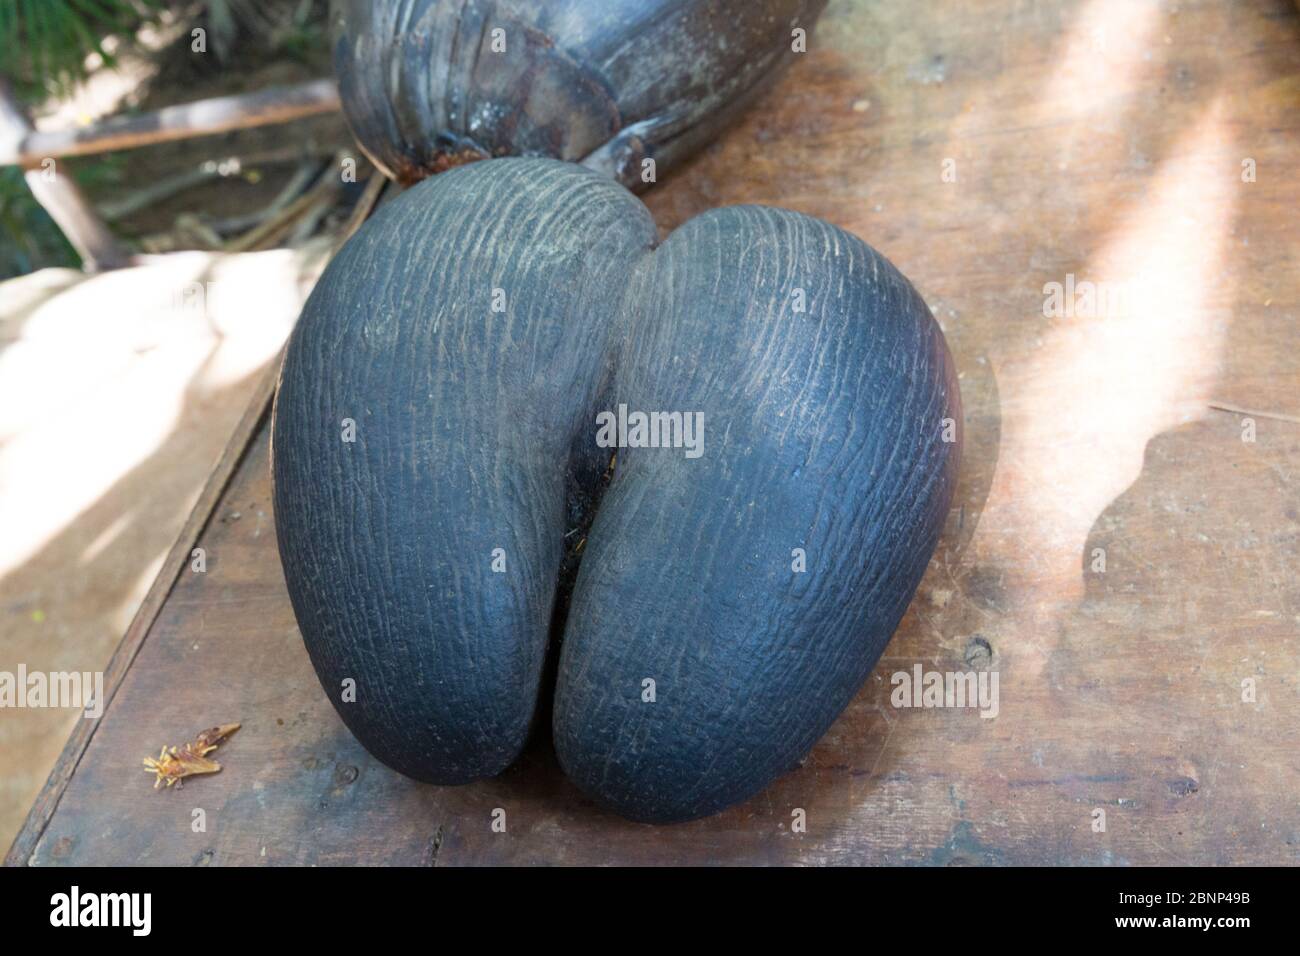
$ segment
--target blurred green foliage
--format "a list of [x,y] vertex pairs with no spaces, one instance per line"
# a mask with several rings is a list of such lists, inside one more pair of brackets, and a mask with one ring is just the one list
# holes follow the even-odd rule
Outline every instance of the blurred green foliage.
[[[20,101],[33,102],[66,92],[73,83],[86,77],[86,59],[97,52],[106,65],[114,65],[113,56],[104,48],[108,37],[132,34],[161,10],[161,0],[0,0],[0,74],[9,82]],[[0,167],[0,280],[48,266],[77,266],[78,257],[51,218],[34,199],[19,168]],[[111,163],[85,163],[82,179],[115,175]]]
[[108,37],[132,34],[161,10],[161,0],[0,0],[0,71],[24,99],[65,91],[70,84],[86,76],[86,57],[97,52],[108,66],[115,62],[103,43]]
[[[16,167],[0,167],[0,280],[51,266],[78,267],[79,258],[55,223],[35,199],[26,184],[23,171]],[[93,191],[104,187],[121,185],[127,179],[127,162],[122,152],[99,155],[91,160],[80,160],[75,167],[65,160],[62,167],[83,187]]]
[[59,265],[76,267],[79,258],[61,232],[41,206],[36,202],[26,184],[22,169],[11,167],[0,167],[0,280],[27,273],[43,267]]

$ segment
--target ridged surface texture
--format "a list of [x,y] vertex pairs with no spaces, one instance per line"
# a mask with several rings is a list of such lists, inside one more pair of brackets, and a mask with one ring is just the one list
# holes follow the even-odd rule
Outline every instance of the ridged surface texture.
[[371,159],[391,176],[408,183],[475,158],[510,155],[550,157],[584,163],[635,189],[645,186],[643,160],[655,159],[657,176],[710,140],[745,108],[796,54],[796,30],[810,31],[827,0],[335,0],[333,7],[334,66],[348,123]]
[[[816,219],[766,206],[721,208],[686,223],[657,248],[653,220],[635,197],[599,174],[551,160],[500,159],[466,166],[420,184],[384,208],[338,254],[313,292],[288,347],[274,413],[273,472],[277,534],[293,607],[319,678],[349,728],[380,760],[417,779],[453,785],[500,773],[520,752],[538,715],[548,650],[559,653],[552,721],[556,752],[569,777],[604,805],[636,821],[667,822],[703,816],[748,797],[801,760],[860,688],[906,609],[936,543],[957,478],[961,413],[955,373],[942,335],[918,293],[888,261],[857,238]],[[677,446],[597,448],[597,414],[620,407],[703,416],[698,457]]]

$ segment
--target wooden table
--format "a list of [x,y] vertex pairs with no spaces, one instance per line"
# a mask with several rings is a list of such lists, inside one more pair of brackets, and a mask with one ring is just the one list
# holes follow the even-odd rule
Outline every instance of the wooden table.
[[[871,680],[806,762],[749,803],[707,820],[656,830],[596,810],[561,775],[544,738],[498,780],[456,789],[418,785],[377,764],[348,735],[316,682],[288,604],[273,538],[264,393],[110,668],[106,716],[81,723],[9,856],[10,863],[692,863],[1155,864],[1297,863],[1300,850],[1300,332],[1296,229],[1300,200],[1300,21],[1289,0],[837,2],[828,11],[807,55],[754,114],[646,199],[665,230],[708,207],[747,201],[780,204],[829,219],[879,247],[918,285],[944,326],[961,370],[967,444],[961,487],[944,537],[910,611]],[[891,706],[891,674],[996,670],[1000,713]],[[153,792],[140,759],[229,720],[244,726],[217,754],[226,769],[174,791]],[[192,573],[187,558],[195,542],[207,552],[207,572]],[[495,808],[506,810],[506,833],[491,828]],[[1053,307],[1051,282],[1073,293]],[[201,807],[207,830],[190,826]]]

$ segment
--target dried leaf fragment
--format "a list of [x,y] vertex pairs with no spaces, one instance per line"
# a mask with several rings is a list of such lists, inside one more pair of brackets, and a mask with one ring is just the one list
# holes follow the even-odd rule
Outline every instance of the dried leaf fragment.
[[240,727],[240,723],[233,723],[210,728],[199,733],[193,746],[201,750],[203,754],[209,753],[227,737]]
[[239,722],[206,729],[198,734],[195,741],[181,746],[162,747],[158,758],[145,758],[143,762],[146,771],[156,774],[154,789],[165,783],[169,788],[187,776],[217,772],[221,770],[221,765],[207,757],[223,740],[240,727]]

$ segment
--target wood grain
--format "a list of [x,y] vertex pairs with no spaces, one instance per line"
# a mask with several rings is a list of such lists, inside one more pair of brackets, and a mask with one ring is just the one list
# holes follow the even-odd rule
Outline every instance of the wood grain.
[[[104,678],[104,709],[110,705],[181,572],[190,562],[198,537],[210,520],[246,452],[267,417],[280,363],[278,356],[266,369],[244,413],[236,425],[229,444],[216,463],[175,543],[167,554],[156,578],[109,663]],[[33,805],[26,821],[6,856],[6,866],[24,860],[51,816],[66,785],[99,725],[98,721],[81,720],[77,723],[54,768]]]
[[[294,625],[271,535],[265,432],[255,439],[201,539],[211,558],[207,575],[181,574],[45,823],[31,821],[10,861],[36,863],[546,863],[1293,864],[1300,861],[1300,773],[1295,734],[1300,722],[1300,430],[1292,423],[1208,410],[1209,402],[1298,414],[1300,277],[1293,238],[1300,183],[1291,172],[1300,142],[1300,19],[1284,0],[1151,2],[978,0],[964,5],[832,2],[806,58],[736,130],[645,197],[663,231],[716,204],[775,203],[829,220],[880,248],[920,289],[944,327],[959,367],[967,437],[958,496],[920,592],[867,686],[802,766],[747,803],[716,817],[667,829],[633,825],[592,808],[563,777],[543,742],[496,780],[457,789],[417,785],[374,763],[347,733],[319,689]],[[917,666],[940,671],[992,668],[1000,675],[1000,713],[891,706],[891,675]],[[245,726],[222,750],[224,770],[175,792],[153,793],[139,759],[204,727],[234,719]],[[1128,290],[1123,308],[1046,316],[1044,286],[1069,277]],[[190,830],[193,808],[207,809],[207,833]],[[791,832],[794,810],[806,811],[807,832]],[[491,829],[496,808],[506,811],[506,833]]]

